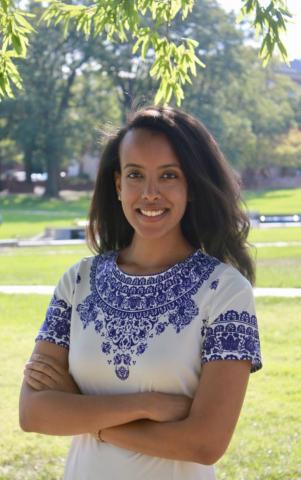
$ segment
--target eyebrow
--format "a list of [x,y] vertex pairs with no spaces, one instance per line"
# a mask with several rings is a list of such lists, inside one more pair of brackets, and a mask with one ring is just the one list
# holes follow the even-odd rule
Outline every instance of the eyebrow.
[[[159,167],[160,169],[167,168],[171,168],[171,167],[180,169],[182,168],[178,165],[173,163],[171,164],[166,164]],[[138,164],[130,163],[125,165],[124,169],[129,168],[134,168],[132,167],[139,168],[144,168],[143,166]]]

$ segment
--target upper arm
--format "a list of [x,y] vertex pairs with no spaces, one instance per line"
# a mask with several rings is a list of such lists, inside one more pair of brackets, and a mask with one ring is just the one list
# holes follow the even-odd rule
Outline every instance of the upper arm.
[[204,336],[201,353],[201,363],[203,364],[218,360],[249,360],[251,363],[251,373],[257,371],[262,367],[260,342],[258,324],[256,315],[255,302],[252,286],[238,271],[233,268],[228,268],[221,277],[217,287],[214,291],[209,307],[207,321],[203,332]]

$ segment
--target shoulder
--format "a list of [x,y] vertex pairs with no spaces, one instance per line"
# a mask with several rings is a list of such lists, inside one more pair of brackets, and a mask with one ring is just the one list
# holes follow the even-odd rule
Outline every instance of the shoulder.
[[204,304],[212,320],[218,316],[221,312],[229,310],[248,310],[253,313],[255,310],[255,305],[253,289],[249,281],[235,268],[231,265],[223,262],[214,257],[201,252],[195,256],[195,270],[202,286],[202,292],[201,299]]
[[243,312],[248,312],[251,319],[255,313],[255,300],[252,286],[248,280],[237,269],[230,265],[222,262],[221,261],[210,278],[208,285],[208,300],[210,323],[221,316],[226,316],[229,314],[231,317],[235,314],[239,315]]
[[211,290],[218,290],[220,291],[225,289],[238,290],[246,289],[247,290],[252,290],[252,287],[250,283],[247,278],[242,275],[236,268],[229,264],[225,263],[214,257],[200,251],[195,258],[195,263],[201,272],[202,270],[205,275],[206,270],[209,273],[208,278],[208,285]]
[[248,279],[244,276],[233,266],[228,264],[222,263],[221,268],[220,275],[220,279],[221,287],[230,289],[230,288],[237,291],[244,290],[248,291],[252,291],[252,286]]
[[88,280],[96,275],[94,274],[104,271],[110,265],[114,262],[116,255],[116,251],[108,251],[98,255],[93,255],[84,257],[76,263],[71,266],[62,276],[60,282],[72,286],[80,284],[83,281],[90,281]]
[[106,266],[107,264],[112,262],[115,257],[115,251],[108,251],[98,255],[93,255],[84,257],[76,263],[71,266],[63,275],[63,277],[75,280],[79,280],[77,275],[84,272],[88,272],[92,270],[97,266],[102,268]]
[[64,298],[71,305],[75,291],[77,292],[88,289],[91,282],[99,273],[104,271],[109,263],[111,263],[114,256],[112,251],[98,255],[86,256],[81,259],[66,270],[60,278],[56,286],[54,294],[56,298]]

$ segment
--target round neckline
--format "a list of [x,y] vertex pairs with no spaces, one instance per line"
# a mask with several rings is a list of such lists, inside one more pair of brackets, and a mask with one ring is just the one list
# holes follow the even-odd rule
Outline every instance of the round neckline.
[[187,263],[195,256],[200,252],[200,249],[197,249],[184,259],[165,269],[161,271],[149,274],[133,274],[123,271],[119,266],[117,262],[118,257],[120,252],[119,250],[114,252],[115,253],[113,259],[113,270],[118,273],[125,276],[125,277],[136,278],[136,277],[141,278],[145,278],[143,277],[149,278],[156,277],[160,275],[165,275],[175,269],[177,270]]

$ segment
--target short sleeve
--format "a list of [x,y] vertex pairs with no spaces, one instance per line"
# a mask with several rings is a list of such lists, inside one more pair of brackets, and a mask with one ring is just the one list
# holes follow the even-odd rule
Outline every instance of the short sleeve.
[[255,311],[255,304],[252,286],[236,269],[229,267],[216,282],[215,289],[213,294],[208,316],[203,333],[204,338],[201,355],[201,362],[204,363],[216,360],[251,360],[251,373],[256,371],[262,368],[259,333],[257,319]]
[[77,265],[75,265],[63,275],[55,289],[54,293],[47,309],[45,319],[40,329],[35,341],[41,340],[50,342],[63,347],[69,350],[70,338],[70,326],[72,310],[72,303],[77,267]]

